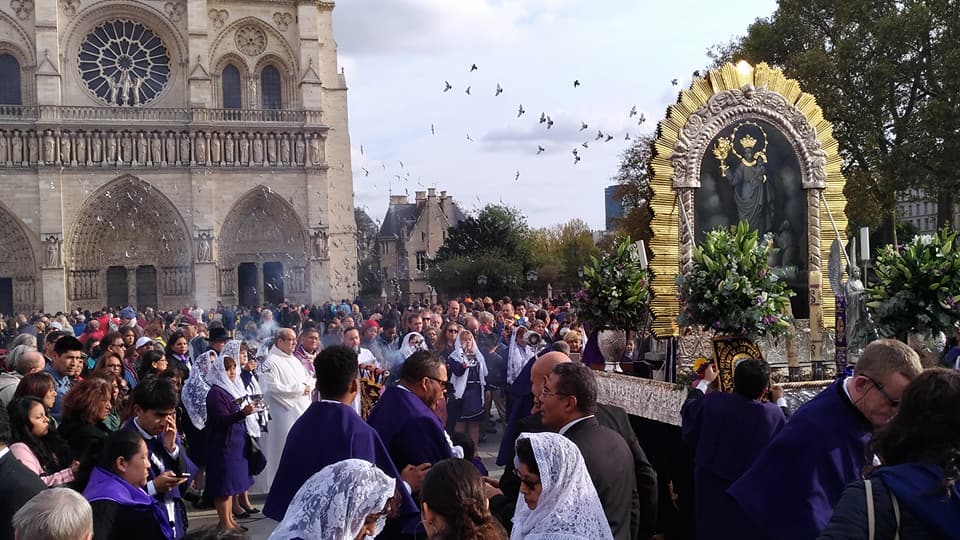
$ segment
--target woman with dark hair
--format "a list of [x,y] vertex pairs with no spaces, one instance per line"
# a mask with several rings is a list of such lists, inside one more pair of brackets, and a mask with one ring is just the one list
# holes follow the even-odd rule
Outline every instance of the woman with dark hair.
[[111,371],[95,371],[91,376],[103,379],[109,383],[112,389],[111,394],[112,407],[111,412],[103,422],[111,432],[118,430],[129,414],[126,410],[127,397],[127,393],[122,391],[123,378]]
[[173,540],[174,536],[166,510],[162,508],[157,500],[144,491],[151,465],[147,447],[141,435],[135,430],[121,430],[110,435],[91,449],[91,455],[85,459],[78,473],[76,487],[90,503],[93,511],[93,539],[98,540],[123,540],[134,538],[141,540]]
[[186,336],[181,332],[177,331],[170,335],[164,352],[170,367],[175,367],[179,369],[185,378],[189,375],[189,371],[191,366],[191,360],[189,356],[189,342]]
[[101,342],[101,348],[104,352],[104,360],[107,354],[115,354],[120,358],[121,362],[120,374],[127,382],[128,388],[132,388],[136,385],[137,379],[136,371],[128,361],[127,356],[128,350],[133,352],[133,342],[128,348],[125,337],[119,332],[108,332]]
[[483,540],[506,540],[507,536],[506,532],[497,520],[490,513],[483,480],[473,464],[461,459],[447,459],[434,464],[424,478],[420,493],[423,521],[429,540],[451,540],[460,539]]
[[45,405],[36,397],[22,397],[14,400],[8,407],[11,425],[13,443],[9,447],[12,454],[27,468],[36,473],[47,486],[57,486],[73,481],[77,463],[70,464],[67,446],[59,437],[56,431],[50,431]]
[[141,355],[139,359],[140,365],[137,379],[142,380],[149,376],[157,376],[166,371],[168,364],[167,358],[162,351],[155,349],[151,349]]
[[57,429],[58,424],[49,411],[51,410],[55,403],[56,399],[56,388],[54,378],[47,372],[43,371],[36,373],[30,374],[23,377],[17,387],[14,394],[14,399],[28,396],[38,398],[45,406],[47,413],[49,425],[52,429]]
[[112,386],[106,381],[99,378],[89,378],[75,384],[65,395],[63,399],[63,421],[58,430],[59,434],[67,443],[70,450],[75,458],[81,458],[92,445],[106,438],[110,431],[105,422],[113,407],[112,398]]
[[870,538],[871,530],[875,538],[931,538],[960,539],[960,491],[957,484],[960,473],[960,372],[951,369],[933,368],[921,373],[904,389],[896,417],[873,435],[867,450],[869,456],[877,455],[883,464],[871,473],[867,480],[859,480],[848,485],[839,501],[829,522],[818,538],[824,540]]

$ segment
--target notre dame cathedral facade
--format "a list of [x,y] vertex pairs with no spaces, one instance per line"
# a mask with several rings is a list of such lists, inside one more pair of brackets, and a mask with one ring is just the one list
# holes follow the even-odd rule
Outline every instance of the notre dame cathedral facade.
[[333,2],[310,0],[0,0],[0,313],[126,304],[174,309],[189,303],[212,307],[217,301],[247,305],[285,300],[308,303],[355,296],[357,255],[345,79],[338,70],[337,49],[333,36]]

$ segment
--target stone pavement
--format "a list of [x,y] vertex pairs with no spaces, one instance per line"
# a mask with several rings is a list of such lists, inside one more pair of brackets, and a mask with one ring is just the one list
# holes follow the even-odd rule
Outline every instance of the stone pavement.
[[[489,434],[486,441],[480,443],[478,453],[493,478],[499,479],[504,469],[495,464],[502,432],[504,427],[498,423],[498,434]],[[248,534],[251,540],[263,540],[267,539],[278,523],[263,516],[261,512],[246,519],[238,520],[238,523],[248,528]],[[190,530],[216,525],[218,521],[215,510],[195,510],[190,503],[186,503],[189,511]],[[262,509],[266,494],[255,495],[251,494],[251,501],[254,506]]]

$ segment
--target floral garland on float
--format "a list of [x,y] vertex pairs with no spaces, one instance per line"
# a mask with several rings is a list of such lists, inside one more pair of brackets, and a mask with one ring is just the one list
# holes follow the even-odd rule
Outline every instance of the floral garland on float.
[[676,278],[679,290],[680,312],[677,319],[681,327],[701,326],[714,332],[712,341],[715,359],[720,373],[720,388],[731,391],[734,364],[737,360],[747,357],[763,358],[755,340],[766,335],[778,336],[788,334],[793,324],[789,298],[795,295],[784,279],[790,268],[772,268],[768,262],[775,251],[772,235],[768,233],[761,240],[756,229],[751,229],[745,220],[735,226],[718,228],[706,233],[704,240],[694,249],[690,270]]
[[650,304],[653,295],[650,287],[651,273],[647,266],[646,250],[643,241],[632,242],[628,236],[618,240],[611,249],[600,257],[591,257],[589,263],[582,268],[583,274],[581,289],[573,294],[573,303],[577,311],[577,317],[591,327],[583,357],[584,363],[597,370],[620,371],[619,362],[625,352],[628,331],[643,329],[650,321]]

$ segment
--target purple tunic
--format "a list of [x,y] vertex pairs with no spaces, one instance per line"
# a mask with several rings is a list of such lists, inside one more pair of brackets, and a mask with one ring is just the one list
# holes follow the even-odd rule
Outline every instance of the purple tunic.
[[808,540],[816,537],[828,522],[846,484],[861,478],[861,473],[866,461],[866,445],[871,435],[871,426],[845,395],[840,378],[797,411],[745,474],[730,487],[728,492],[752,521],[754,528],[751,539]]
[[458,413],[458,418],[450,419],[454,421],[479,421],[484,412],[483,395],[484,390],[480,378],[480,368],[479,364],[467,368],[460,361],[448,359],[447,361],[448,373],[457,376],[462,376],[466,371],[467,375],[467,383],[460,401]]
[[245,417],[231,395],[220,386],[212,386],[207,395],[206,402],[208,417],[205,429],[208,454],[207,461],[205,493],[213,497],[224,497],[240,494],[253,486],[253,478],[249,475],[248,463],[243,454],[246,434]]
[[781,430],[786,421],[780,408],[774,404],[751,400],[736,393],[715,392],[704,395],[698,390],[693,390],[682,408],[682,435],[685,443],[694,451],[695,462],[694,466],[697,539],[727,538],[749,538],[749,521],[726,490],[749,468],[775,435]]
[[387,388],[372,410],[367,421],[377,432],[388,451],[397,469],[401,471],[408,465],[432,464],[452,457],[450,447],[445,436],[443,427],[436,415],[415,394],[399,386]]

